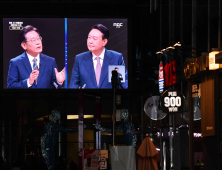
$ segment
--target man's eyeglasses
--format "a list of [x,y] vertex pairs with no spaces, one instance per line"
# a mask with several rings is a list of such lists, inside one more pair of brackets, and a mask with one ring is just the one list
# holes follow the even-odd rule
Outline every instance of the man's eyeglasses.
[[41,41],[42,39],[42,37],[40,35],[38,38],[29,40],[30,41],[25,41],[27,42],[36,43],[37,41]]

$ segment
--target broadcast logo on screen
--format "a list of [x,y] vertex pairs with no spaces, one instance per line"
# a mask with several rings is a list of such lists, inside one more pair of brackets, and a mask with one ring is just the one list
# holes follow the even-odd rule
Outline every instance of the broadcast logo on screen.
[[24,23],[22,22],[12,22],[10,21],[9,23],[10,27],[9,25],[9,30],[22,30],[23,28],[22,24]]
[[113,23],[113,26],[117,27],[115,28],[120,28],[122,25],[123,27],[123,23]]

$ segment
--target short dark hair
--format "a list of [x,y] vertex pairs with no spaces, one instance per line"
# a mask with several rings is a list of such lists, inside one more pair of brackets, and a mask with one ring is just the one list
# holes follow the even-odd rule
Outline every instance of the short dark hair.
[[96,29],[103,33],[103,35],[102,39],[107,39],[108,41],[109,35],[109,30],[107,29],[108,28],[101,24],[95,24],[97,25],[93,25],[92,29]]
[[40,34],[37,28],[34,27],[30,25],[28,25],[24,27],[23,28],[20,33],[19,36],[19,41],[20,43],[25,42],[27,41],[25,36],[28,32],[32,31],[36,31],[40,36]]
[[115,67],[115,69],[118,69],[118,67]]

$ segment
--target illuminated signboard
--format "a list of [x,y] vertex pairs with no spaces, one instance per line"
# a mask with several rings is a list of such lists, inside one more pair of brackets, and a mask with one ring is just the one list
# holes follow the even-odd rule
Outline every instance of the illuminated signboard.
[[185,100],[184,100],[185,98],[181,92],[175,89],[170,89],[165,91],[164,91],[162,95],[161,96],[160,101],[160,105],[163,111],[170,114],[177,113],[181,112],[182,111],[184,106]]
[[159,71],[159,92],[162,93],[164,89],[164,79],[163,66],[162,62],[160,62]]
[[219,53],[219,51],[213,51],[209,53],[209,70],[215,70],[221,68],[222,68],[222,64],[216,64],[215,61],[215,55]]

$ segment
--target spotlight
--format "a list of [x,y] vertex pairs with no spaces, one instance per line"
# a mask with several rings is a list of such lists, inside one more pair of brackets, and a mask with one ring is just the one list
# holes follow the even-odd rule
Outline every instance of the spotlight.
[[165,52],[163,51],[170,51],[167,49],[162,49],[161,51]]
[[170,46],[166,48],[167,50],[170,49],[175,49],[175,47],[174,46]]
[[175,46],[181,46],[180,42],[178,42],[173,45]]
[[163,52],[162,51],[158,51],[158,52],[155,53],[157,54],[163,54]]
[[170,51],[167,49],[163,49],[160,51]]

